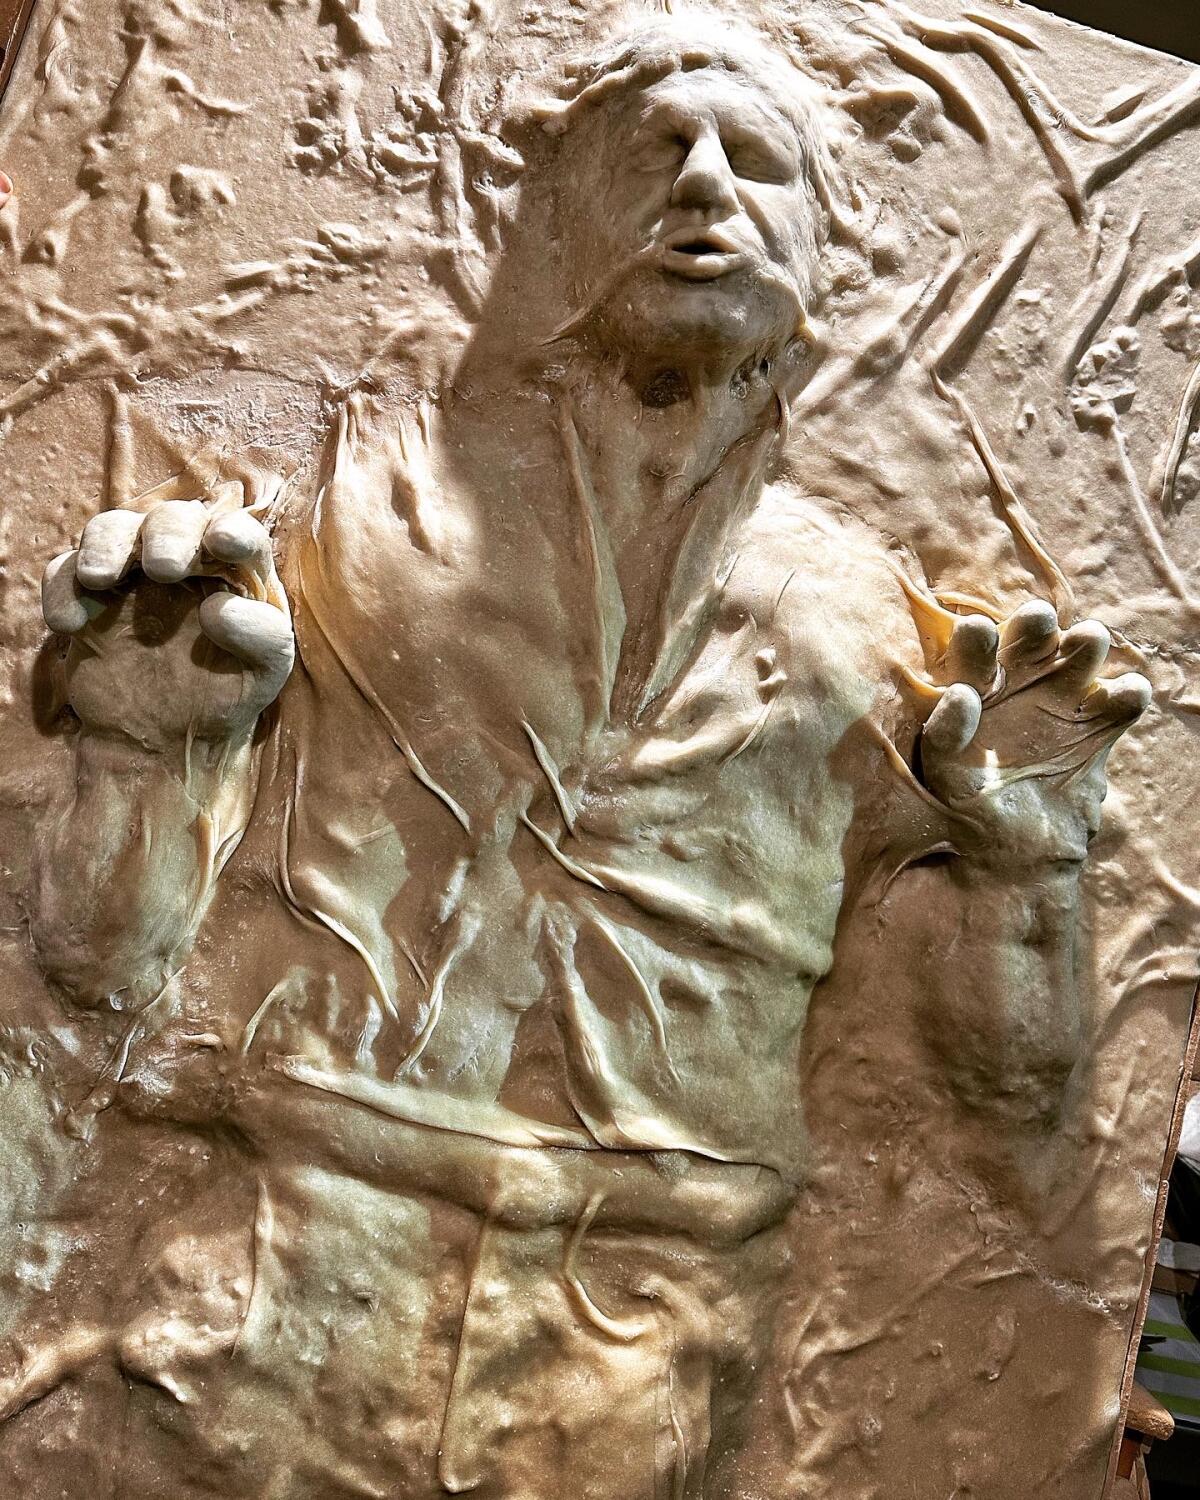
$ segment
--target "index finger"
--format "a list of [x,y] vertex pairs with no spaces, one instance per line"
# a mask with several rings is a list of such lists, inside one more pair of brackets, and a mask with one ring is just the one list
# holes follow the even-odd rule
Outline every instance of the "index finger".
[[76,577],[77,552],[72,550],[56,556],[44,569],[41,586],[41,594],[43,615],[48,628],[56,633],[73,634],[83,629],[103,608],[101,602],[83,591]]
[[948,687],[926,722],[921,735],[922,754],[926,760],[950,758],[963,752],[973,739],[981,721],[982,703],[979,693],[970,685],[959,682]]

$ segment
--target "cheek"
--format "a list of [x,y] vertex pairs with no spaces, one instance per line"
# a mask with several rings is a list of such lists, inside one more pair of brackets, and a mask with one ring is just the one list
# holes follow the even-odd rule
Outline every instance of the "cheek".
[[581,260],[586,260],[600,275],[614,271],[618,264],[635,255],[648,243],[661,216],[661,207],[641,190],[641,185],[626,180],[612,185],[609,195],[594,197],[578,220],[574,243]]
[[806,230],[811,210],[805,199],[792,188],[760,186],[745,195],[746,209],[759,229],[764,241],[778,259],[789,263],[803,256],[807,239]]

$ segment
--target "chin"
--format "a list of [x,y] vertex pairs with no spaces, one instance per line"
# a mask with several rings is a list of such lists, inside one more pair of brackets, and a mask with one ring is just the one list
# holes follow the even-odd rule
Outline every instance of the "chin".
[[638,358],[681,362],[739,360],[785,343],[795,324],[795,313],[778,290],[764,287],[752,272],[732,274],[708,281],[693,281],[654,270],[613,291],[597,311],[596,326],[608,346]]

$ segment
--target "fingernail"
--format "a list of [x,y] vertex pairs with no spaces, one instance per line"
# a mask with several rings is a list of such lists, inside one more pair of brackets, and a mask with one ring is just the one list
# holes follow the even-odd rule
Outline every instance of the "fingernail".
[[0,207],[4,207],[3,206],[14,191],[14,185],[11,178],[4,172],[0,169]]

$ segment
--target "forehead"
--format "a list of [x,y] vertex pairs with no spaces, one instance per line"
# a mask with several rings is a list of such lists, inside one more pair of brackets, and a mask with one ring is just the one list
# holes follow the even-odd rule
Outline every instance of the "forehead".
[[796,123],[784,102],[764,84],[744,75],[714,65],[673,72],[659,80],[627,93],[616,101],[615,110],[630,125],[653,119],[683,119],[698,115],[711,116],[725,123],[739,123],[743,128],[768,131],[777,138],[795,140],[798,135]]

